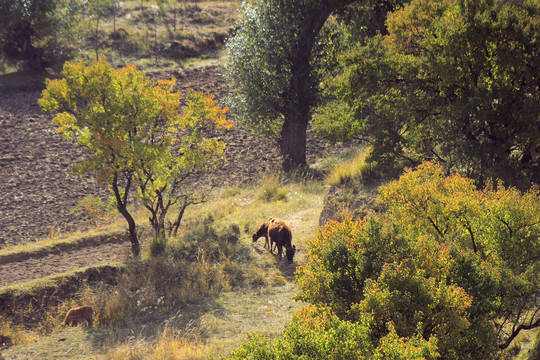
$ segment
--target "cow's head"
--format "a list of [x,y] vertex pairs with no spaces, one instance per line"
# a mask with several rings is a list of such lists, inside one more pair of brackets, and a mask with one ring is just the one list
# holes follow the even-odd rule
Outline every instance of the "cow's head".
[[256,232],[254,232],[252,236],[253,242],[256,242],[258,238],[259,238],[263,236],[267,233],[268,229],[268,223],[263,223]]
[[290,263],[292,263],[293,259],[294,256],[296,252],[296,248],[294,244],[292,247],[286,248],[286,255],[289,262]]

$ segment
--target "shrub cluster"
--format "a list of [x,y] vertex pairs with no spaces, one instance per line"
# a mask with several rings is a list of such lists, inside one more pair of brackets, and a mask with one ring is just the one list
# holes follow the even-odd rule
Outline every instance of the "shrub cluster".
[[540,281],[537,275],[540,269],[540,193],[536,187],[526,193],[498,184],[497,188],[477,189],[472,181],[458,175],[446,176],[439,164],[425,163],[415,171],[409,170],[398,180],[381,187],[378,201],[387,208],[386,212],[360,220],[345,219],[342,223],[329,222],[308,245],[307,264],[296,271],[301,289],[297,299],[313,304],[299,313],[287,327],[283,337],[274,342],[253,335],[231,358],[273,359],[278,358],[343,359],[347,358],[392,359],[482,359],[493,358],[498,351],[509,346],[521,330],[537,327],[540,323],[537,297]]
[[249,250],[242,245],[231,228],[220,229],[211,217],[206,217],[181,238],[171,240],[167,242],[149,246],[149,256],[130,263],[117,285],[88,288],[81,296],[87,304],[93,305],[96,309],[97,325],[119,326],[153,313],[177,309],[181,305],[199,300],[206,296],[225,290],[229,290],[244,284],[247,277],[246,270],[242,265],[249,257]]

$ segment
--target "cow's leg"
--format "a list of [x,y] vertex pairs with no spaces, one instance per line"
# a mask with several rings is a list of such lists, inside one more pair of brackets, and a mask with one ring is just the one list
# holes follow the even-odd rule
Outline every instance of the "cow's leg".
[[273,253],[274,247],[274,245],[275,241],[273,239],[271,235],[270,237],[270,244],[269,248],[271,253]]

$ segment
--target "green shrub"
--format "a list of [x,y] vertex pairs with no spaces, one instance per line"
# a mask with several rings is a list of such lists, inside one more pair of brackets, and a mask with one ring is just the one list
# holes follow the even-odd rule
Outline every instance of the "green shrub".
[[157,256],[161,254],[165,251],[166,247],[166,240],[162,237],[157,237],[152,240],[149,245],[149,251],[151,256]]
[[508,346],[520,330],[520,324],[529,324],[539,311],[536,295],[540,286],[539,277],[540,259],[529,254],[540,254],[540,192],[536,187],[525,193],[499,185],[496,189],[477,190],[472,180],[456,175],[447,176],[440,165],[427,162],[414,171],[410,169],[398,180],[381,187],[379,201],[388,211],[362,221],[346,219],[343,223],[331,222],[308,245],[307,264],[298,270],[297,278],[302,290],[297,298],[319,306],[329,307],[340,319],[358,322],[367,316],[371,316],[370,335],[379,346],[391,339],[392,348],[405,350],[401,345],[422,339],[430,342],[444,359],[478,359],[493,358],[499,349]]
[[376,349],[373,345],[370,336],[370,319],[368,315],[362,322],[355,322],[343,321],[329,310],[307,306],[294,316],[292,322],[286,327],[283,337],[273,342],[269,339],[252,333],[241,347],[237,349],[224,359],[236,360],[245,359],[268,360],[277,359],[343,360],[382,359],[408,360],[419,359],[435,359],[438,355],[434,346],[435,340],[427,341],[417,337],[406,341],[395,336],[395,331],[390,331],[390,335],[381,340],[381,345]]

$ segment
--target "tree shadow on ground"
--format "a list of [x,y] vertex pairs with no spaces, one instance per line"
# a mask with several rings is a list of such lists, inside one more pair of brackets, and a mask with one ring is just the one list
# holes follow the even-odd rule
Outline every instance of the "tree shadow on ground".
[[48,72],[34,72],[18,71],[14,72],[0,75],[0,92],[23,91],[42,91],[45,87],[45,80],[48,78],[57,78],[57,76],[52,74]]
[[144,342],[151,343],[159,339],[164,333],[169,331],[182,337],[188,339],[200,339],[206,337],[203,321],[203,316],[211,312],[222,311],[221,306],[215,301],[219,297],[219,293],[202,298],[200,301],[183,305],[176,310],[164,312],[158,312],[137,318],[132,320],[127,324],[121,327],[98,327],[85,329],[89,342],[95,351],[101,352],[108,348],[113,349],[118,346],[138,342]]

